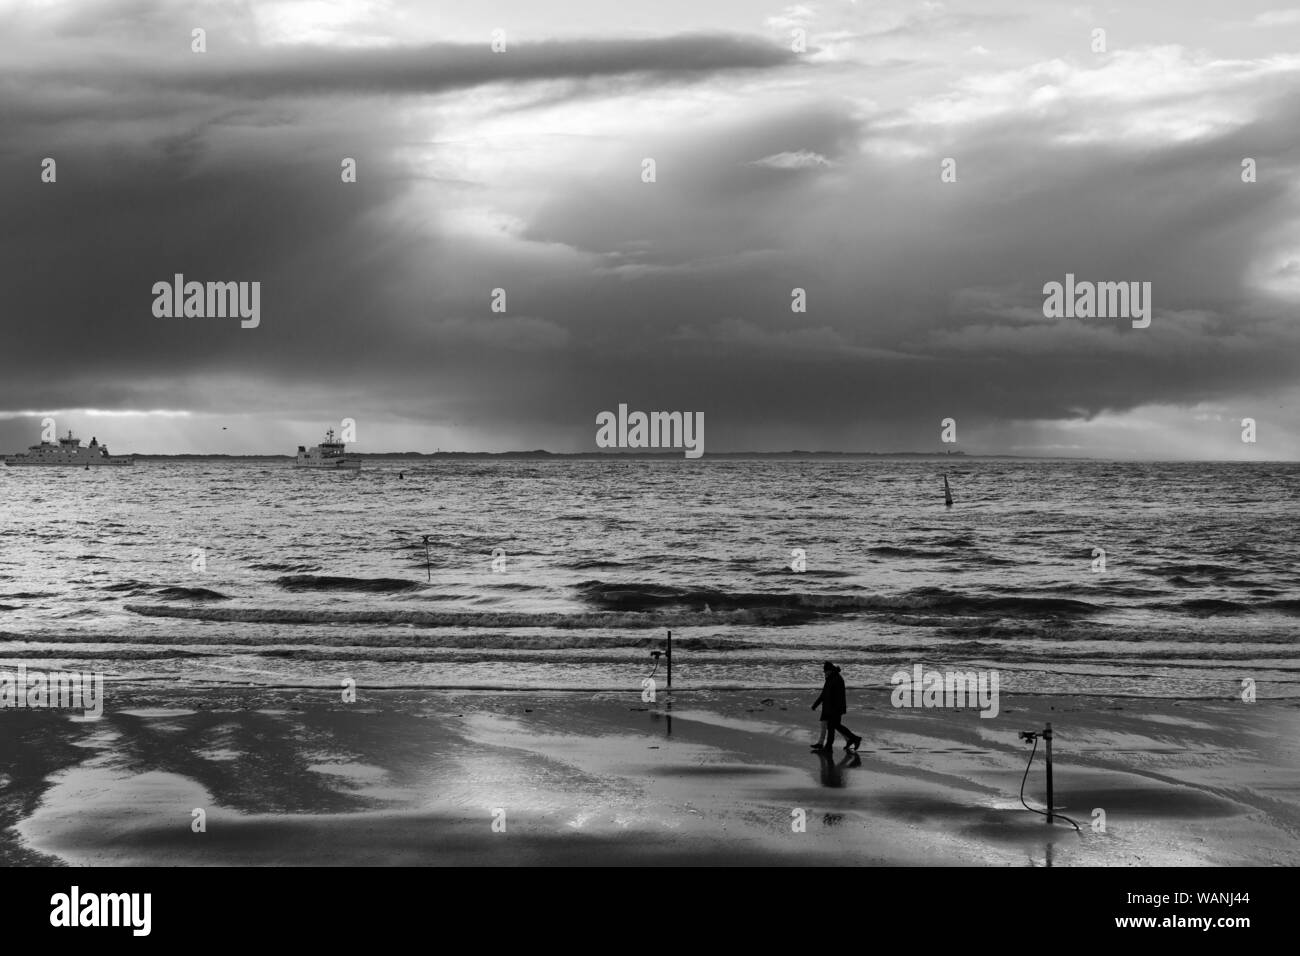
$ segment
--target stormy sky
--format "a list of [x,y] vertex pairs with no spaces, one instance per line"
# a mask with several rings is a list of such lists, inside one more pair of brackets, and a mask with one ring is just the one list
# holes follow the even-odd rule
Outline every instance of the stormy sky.
[[[0,451],[37,442],[43,415],[127,453],[290,453],[345,417],[357,420],[357,450],[595,450],[596,414],[618,408],[704,412],[707,452],[743,450],[942,451],[940,420],[956,419],[958,448],[973,453],[1297,460],[1300,444],[1300,12],[1272,0],[1134,4],[879,2],[763,3],[758,0],[187,2],[171,0],[0,0]],[[261,325],[242,329],[237,318],[155,317],[151,287],[179,272],[188,280],[261,282]],[[1044,283],[1076,279],[1152,283],[1152,322],[1043,317]],[[1257,420],[1257,444],[1240,441],[1244,417]],[[357,183],[341,182],[343,158],[356,159]],[[806,289],[807,312],[791,311],[793,288]],[[206,53],[191,51],[193,29],[206,31]],[[42,182],[44,159],[56,160],[56,182]],[[1243,159],[1254,159],[1256,182],[1242,182]],[[955,160],[956,182],[941,181],[944,159]],[[490,309],[496,288],[506,290],[506,312]]]

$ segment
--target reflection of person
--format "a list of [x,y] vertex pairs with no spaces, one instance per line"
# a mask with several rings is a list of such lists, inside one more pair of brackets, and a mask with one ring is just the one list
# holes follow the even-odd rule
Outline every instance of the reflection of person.
[[846,738],[845,749],[856,751],[862,739],[841,724],[841,719],[846,710],[846,693],[844,681],[840,675],[840,668],[828,661],[823,664],[825,682],[821,693],[812,705],[812,709],[822,708],[821,717],[827,738],[824,747],[818,747],[813,749],[833,750],[836,730]]
[[820,781],[824,787],[841,788],[845,786],[844,769],[859,767],[862,763],[859,755],[855,753],[848,753],[836,764],[829,747],[824,749],[818,755],[820,766]]

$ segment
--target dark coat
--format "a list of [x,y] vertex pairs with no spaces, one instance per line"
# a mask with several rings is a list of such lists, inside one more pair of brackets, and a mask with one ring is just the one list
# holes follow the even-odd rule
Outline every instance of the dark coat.
[[820,703],[822,709],[821,720],[827,720],[841,716],[846,712],[846,696],[845,685],[838,668],[827,673],[826,679],[821,693],[812,706],[816,708]]

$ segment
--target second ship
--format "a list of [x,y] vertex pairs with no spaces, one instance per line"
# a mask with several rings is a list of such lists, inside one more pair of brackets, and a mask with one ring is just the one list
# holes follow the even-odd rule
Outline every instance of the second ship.
[[359,470],[362,464],[358,458],[346,456],[345,443],[336,439],[334,430],[330,429],[326,434],[325,440],[309,449],[299,445],[294,467],[335,470]]

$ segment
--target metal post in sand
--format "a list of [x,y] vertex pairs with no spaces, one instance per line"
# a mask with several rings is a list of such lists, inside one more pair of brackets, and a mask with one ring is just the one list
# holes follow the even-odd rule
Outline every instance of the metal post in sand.
[[672,671],[671,634],[671,630],[667,631],[666,654],[666,672],[667,688],[671,691],[672,683]]
[[1053,811],[1054,807],[1053,794],[1052,761],[1052,733],[1051,724],[1047,723],[1043,736],[1045,741],[1047,808],[1046,823],[1050,826],[1053,822]]

